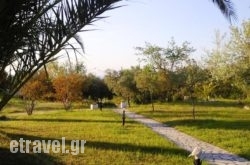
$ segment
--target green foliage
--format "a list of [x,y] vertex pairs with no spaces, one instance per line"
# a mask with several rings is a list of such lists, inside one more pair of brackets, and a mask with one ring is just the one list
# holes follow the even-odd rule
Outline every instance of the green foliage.
[[202,83],[200,83],[195,85],[195,92],[197,96],[201,99],[208,101],[209,101],[210,96],[211,97],[215,97],[216,96],[212,94],[215,94],[212,92],[216,92],[215,87],[217,86],[212,82],[206,81]]
[[89,99],[89,98],[96,101],[99,99],[105,99],[103,98],[112,99],[112,94],[109,90],[107,86],[104,82],[104,80],[97,77],[91,74],[90,74],[86,76],[84,82],[83,81],[82,97],[86,99],[86,98]]
[[157,88],[157,72],[155,72],[150,66],[146,66],[140,70],[137,74],[135,78],[136,78],[136,85],[139,90],[143,92],[148,92],[153,93],[157,92],[155,91]]
[[246,94],[239,88],[238,87],[231,84],[231,82],[221,82],[219,83],[218,83],[216,87],[213,89],[213,93],[211,94],[213,95],[220,98],[220,97],[223,98],[237,99],[239,100],[244,99],[246,98]]
[[[207,68],[211,75],[211,82],[217,86],[214,93],[218,96],[219,95],[225,98],[236,98],[241,99],[239,98],[249,97],[249,72],[248,74],[250,63],[250,44],[249,40],[250,36],[250,20],[243,22],[241,27],[232,27],[229,39],[225,41],[225,35],[222,36],[217,30],[216,34],[215,43],[216,43],[215,47],[209,53],[209,57],[207,61],[206,60]],[[223,83],[226,86],[222,86]]]
[[132,98],[133,100],[136,95],[138,91],[138,90],[136,86],[135,77],[136,72],[140,69],[136,67],[131,67],[131,69],[122,70],[118,71],[111,70],[107,70],[104,79],[104,81],[107,85],[110,91],[111,91],[117,96],[119,96],[128,101],[129,107],[130,105],[130,101]]
[[189,56],[194,50],[187,41],[178,46],[172,38],[165,49],[159,46],[146,43],[145,47],[136,47],[137,54],[141,56],[140,57],[143,66],[119,71],[108,71],[105,77],[105,82],[113,93],[124,98],[130,98],[138,103],[145,103],[152,102],[152,99],[160,101],[170,100],[183,100],[185,96],[190,97],[193,95],[199,99],[207,100],[211,97],[219,97],[226,98],[243,99],[249,95],[249,63],[250,59],[249,54],[249,23],[244,22],[241,28],[232,28],[232,33],[229,39],[227,41],[225,35],[221,35],[218,30],[215,34],[215,47],[208,51],[207,52],[208,56],[203,67],[202,65],[193,59],[190,59]]
[[137,54],[141,56],[142,57],[138,59],[143,62],[144,62],[148,65],[151,65],[154,69],[168,71],[173,71],[177,69],[182,66],[184,62],[188,59],[188,57],[194,50],[190,45],[189,43],[185,41],[180,45],[182,46],[177,45],[173,38],[168,43],[166,48],[164,48],[148,43],[145,44],[145,47],[136,47],[137,53]]
[[[154,84],[152,87],[152,81],[146,81],[143,83],[149,84],[154,91],[153,93],[158,95],[158,98],[161,98],[161,100],[165,100],[166,97],[168,100],[172,100],[172,97],[177,89],[184,84],[185,78],[180,74],[179,70],[183,69],[183,67],[187,64],[189,56],[194,50],[188,42],[183,42],[180,46],[176,44],[173,38],[168,43],[167,47],[163,48],[149,43],[146,43],[145,47],[136,47],[137,53],[141,58],[139,59],[149,67],[154,70],[158,78],[154,78]],[[151,91],[145,88],[144,91],[146,90]]]
[[119,79],[117,83],[118,83],[119,92],[122,97],[127,99],[128,101],[129,107],[130,105],[130,99],[134,97],[137,91],[135,79],[135,73],[136,69],[134,68],[123,70],[120,71],[120,75]]
[[103,104],[103,108],[117,108],[117,105],[112,102],[104,102]]
[[219,31],[216,31],[215,34],[215,45],[213,49],[207,52],[208,56],[209,57],[205,60],[206,64],[206,67],[209,71],[213,79],[213,80],[217,81],[221,80],[226,81],[226,80],[231,78],[234,77],[237,70],[234,69],[236,68],[231,66],[234,66],[236,63],[236,59],[235,55],[231,53],[227,46],[228,43],[227,42],[225,38],[226,37],[225,33],[223,36]]

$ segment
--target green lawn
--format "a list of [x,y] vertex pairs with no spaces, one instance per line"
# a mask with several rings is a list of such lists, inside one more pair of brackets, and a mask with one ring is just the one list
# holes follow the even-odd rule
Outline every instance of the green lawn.
[[[21,102],[13,101],[4,111],[0,112],[0,116],[6,115],[7,120],[0,120],[0,164],[33,164],[31,165],[40,164],[74,164],[99,165],[112,164],[119,165],[123,164],[134,165],[145,165],[150,164],[154,165],[192,164],[192,159],[187,157],[189,153],[180,149],[160,136],[156,134],[146,127],[128,119],[124,128],[121,123],[121,117],[112,111],[107,109],[102,111],[96,110],[79,109],[80,107],[76,107],[73,111],[69,112],[64,111],[61,104],[55,103],[41,103],[37,104],[37,109],[32,116],[27,116],[23,111]],[[86,140],[84,153],[76,155],[59,153],[39,154],[32,153],[10,153],[9,145],[11,140],[18,140],[23,137],[26,140],[57,140],[61,141],[64,136],[66,140],[66,148],[70,149],[70,140]]]
[[250,110],[244,109],[235,102],[233,101],[218,101],[216,102],[209,102],[197,103],[196,110],[196,119],[194,122],[192,115],[192,107],[190,103],[177,103],[155,104],[155,112],[151,112],[151,105],[147,105],[135,106],[131,107],[130,110],[149,117],[159,121],[176,128],[177,129],[209,143],[211,143],[250,160]]

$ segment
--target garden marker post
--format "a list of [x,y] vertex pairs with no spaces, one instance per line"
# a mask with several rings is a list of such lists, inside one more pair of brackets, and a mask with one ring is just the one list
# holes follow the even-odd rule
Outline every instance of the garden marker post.
[[122,120],[122,124],[124,127],[125,123],[125,109],[123,109]]

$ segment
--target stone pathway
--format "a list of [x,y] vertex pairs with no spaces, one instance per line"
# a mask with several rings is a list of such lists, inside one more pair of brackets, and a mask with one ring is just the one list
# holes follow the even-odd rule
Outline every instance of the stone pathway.
[[[179,131],[173,128],[161,123],[151,119],[146,118],[143,116],[126,110],[126,117],[130,118],[147,126],[153,130],[155,132],[161,135],[174,143],[181,148],[182,148],[190,152],[192,152],[193,149],[198,146],[198,147],[202,148],[203,152],[203,159],[212,165],[250,165],[250,161],[247,160],[243,158],[228,152],[218,147],[214,146],[210,144],[197,139]],[[123,109],[118,109],[114,111],[121,114],[122,114]]]

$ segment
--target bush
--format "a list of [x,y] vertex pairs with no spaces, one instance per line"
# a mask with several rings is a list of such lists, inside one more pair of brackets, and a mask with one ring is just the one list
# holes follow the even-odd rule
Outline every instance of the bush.
[[241,98],[242,99],[246,98],[246,94],[239,88],[229,83],[222,83],[214,89],[213,95],[218,96],[216,97],[221,97],[225,99],[237,99]]
[[115,104],[112,102],[105,102],[104,104],[103,102],[103,107],[106,108],[117,108],[116,104]]

